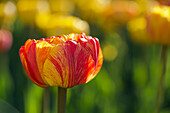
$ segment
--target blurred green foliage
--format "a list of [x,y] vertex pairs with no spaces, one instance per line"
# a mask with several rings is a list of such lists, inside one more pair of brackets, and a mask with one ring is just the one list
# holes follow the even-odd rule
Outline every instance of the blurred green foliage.
[[[67,96],[67,105],[66,112],[69,113],[139,113],[153,113],[155,105],[156,94],[160,75],[160,46],[156,45],[137,44],[131,41],[131,35],[126,26],[126,23],[133,18],[123,19],[123,22],[118,22],[112,18],[111,20],[107,21],[109,17],[106,17],[101,9],[106,9],[108,4],[114,1],[109,0],[70,0],[57,0],[56,4],[53,0],[46,1],[44,5],[42,2],[44,8],[50,8],[45,10],[45,14],[49,14],[54,21],[56,22],[59,17],[55,14],[62,16],[62,18],[70,17],[74,20],[61,23],[58,27],[56,23],[49,29],[48,28],[51,24],[46,28],[42,29],[36,24],[37,20],[35,21],[36,14],[43,13],[38,11],[36,6],[27,4],[21,6],[26,8],[21,12],[18,7],[18,2],[27,1],[29,4],[29,0],[21,0],[7,1],[3,0],[0,4],[0,19],[2,20],[0,23],[2,29],[9,30],[13,35],[13,44],[11,48],[8,52],[2,53],[0,55],[0,98],[7,101],[17,109],[21,113],[41,113],[41,108],[43,93],[43,88],[38,87],[29,80],[21,64],[19,56],[19,49],[25,42],[28,38],[37,39],[51,35],[58,35],[70,32],[86,32],[86,33],[99,38],[101,47],[104,55],[104,62],[101,70],[93,80],[87,84],[81,85],[68,89]],[[162,106],[161,113],[169,113],[170,111],[170,67],[170,55],[168,55],[167,67],[164,102]],[[57,87],[49,87],[50,93],[49,113],[57,113]],[[9,15],[1,14],[3,7],[6,3],[16,5],[14,15]],[[146,0],[137,0],[134,7],[138,7],[139,11],[137,14],[142,15],[145,8],[148,4],[141,5],[137,3],[146,3]],[[121,15],[122,11],[114,14],[114,16]],[[45,21],[43,17],[38,22],[42,23]],[[85,26],[86,24],[86,29],[78,29]],[[54,3],[57,6],[49,6]],[[0,109],[2,106],[1,102],[0,100]],[[80,25],[80,27],[76,27],[76,25]],[[122,12],[126,14],[126,11]],[[75,24],[74,22],[80,22]]]

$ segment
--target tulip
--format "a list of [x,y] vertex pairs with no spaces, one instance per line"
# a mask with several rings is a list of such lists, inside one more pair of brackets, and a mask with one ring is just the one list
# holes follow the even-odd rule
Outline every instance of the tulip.
[[56,13],[52,14],[48,13],[39,13],[36,15],[35,22],[38,28],[42,30],[47,36],[56,35],[56,33],[59,34],[66,34],[72,32],[76,32],[80,33],[83,32],[88,34],[89,32],[89,24],[85,21],[80,19],[80,18],[72,16],[61,15]]
[[25,44],[25,45],[20,48],[19,52],[20,58],[24,68],[25,69],[28,76],[35,84],[41,87],[53,86],[57,86],[65,88],[70,88],[77,85],[82,84],[84,84],[92,80],[96,75],[99,71],[102,65],[103,58],[101,49],[99,44],[99,40],[97,38],[93,38],[82,33],[80,34],[74,34],[74,33],[66,36],[62,36],[50,37],[45,39],[35,40],[28,39]]
[[29,1],[24,0],[23,2],[23,0],[19,0],[17,3],[18,15],[19,19],[24,23],[30,25],[28,24],[33,24],[36,13],[37,5],[38,1],[37,0]]
[[157,6],[148,11],[148,12],[146,16],[147,22],[147,31],[151,38],[150,38],[152,43],[160,44],[162,45],[161,62],[162,73],[160,77],[159,85],[157,94],[156,103],[155,113],[160,113],[161,105],[163,101],[164,95],[164,88],[165,78],[166,70],[167,52],[167,48],[170,43],[170,37],[169,39],[170,33],[169,31],[170,27],[170,7],[168,6]]
[[109,32],[107,31],[112,32],[113,29],[116,29],[123,25],[126,25],[127,22],[138,17],[141,12],[140,13],[140,8],[138,4],[136,3],[138,2],[133,1],[119,0],[115,0],[106,5],[104,9],[101,13],[101,17],[99,19],[99,24],[103,29],[104,31]]
[[87,36],[83,33],[79,34],[72,33],[72,34],[62,36],[50,37],[45,39],[35,40],[28,39],[25,44],[25,45],[20,48],[19,52],[20,58],[24,68],[25,69],[28,76],[35,84],[41,87],[54,86],[58,86],[58,113],[65,113],[66,95],[66,88],[70,88],[77,85],[82,84],[84,84],[92,80],[96,75],[99,71],[102,65],[103,59],[103,57],[101,49],[99,44],[99,40],[96,38],[92,38],[91,36]]
[[[105,9],[106,7],[107,9],[107,5],[112,1],[108,0],[72,0],[75,5],[78,9],[79,14],[82,18],[91,23],[95,23],[99,21],[101,17],[102,19],[103,17],[103,15],[101,15],[102,13]],[[89,4],[87,5],[86,6],[85,8],[84,5],[86,4]]]
[[152,38],[150,39],[152,43],[155,43],[165,45],[169,45],[170,43],[170,37],[169,39],[170,33],[169,31],[170,27],[170,7],[168,6],[157,6],[148,11],[147,16],[146,14],[147,25],[146,23],[147,27],[146,26],[149,36]]
[[110,20],[110,18],[113,22],[124,23],[128,22],[130,20],[135,18],[140,14],[140,10],[139,6],[136,2],[132,1],[126,1],[120,0],[122,1],[114,1],[109,4],[103,13],[104,16],[106,16],[106,18]]
[[15,20],[16,18],[16,7],[15,3],[11,1],[6,1],[8,2],[0,2],[0,19],[1,21],[0,22],[1,28],[5,29],[12,30],[12,26],[11,26]]

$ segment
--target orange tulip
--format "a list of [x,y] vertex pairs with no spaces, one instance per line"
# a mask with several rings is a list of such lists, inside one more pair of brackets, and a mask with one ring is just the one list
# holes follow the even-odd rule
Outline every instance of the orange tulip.
[[168,6],[156,6],[154,7],[150,10],[148,12],[146,16],[147,23],[146,24],[147,31],[149,35],[151,42],[154,43],[165,45],[169,45],[170,43],[170,37],[169,39],[170,33],[169,31],[170,27],[170,7]]
[[25,45],[20,48],[19,53],[21,61],[26,72],[29,78],[37,85],[41,87],[54,86],[56,86],[66,88],[70,88],[77,85],[86,83],[93,79],[99,71],[102,65],[103,59],[102,51],[101,50],[98,39],[97,38],[93,38],[90,36],[86,36],[84,33],[78,34],[73,33],[66,36],[65,35],[61,36],[51,37],[45,39],[43,38],[39,40],[34,40],[28,39],[25,44]]
[[127,22],[132,19],[136,18],[140,13],[140,9],[138,4],[137,3],[133,1],[117,0],[118,1],[114,1],[109,4],[108,5],[106,9],[105,10],[104,12],[103,10],[103,14],[106,18],[108,22],[109,19],[110,21],[113,20],[111,21],[121,23],[123,24]]

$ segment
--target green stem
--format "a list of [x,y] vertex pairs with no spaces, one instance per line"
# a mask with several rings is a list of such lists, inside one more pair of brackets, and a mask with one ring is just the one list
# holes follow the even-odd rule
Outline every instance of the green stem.
[[49,88],[47,87],[48,88],[44,88],[43,96],[42,99],[41,112],[42,113],[49,113]]
[[158,90],[157,94],[156,103],[155,113],[160,113],[161,106],[163,101],[164,95],[164,85],[165,79],[166,67],[167,53],[167,46],[162,46],[161,59],[162,72],[159,83]]
[[64,88],[58,87],[58,113],[65,113],[66,103],[66,98],[67,88]]

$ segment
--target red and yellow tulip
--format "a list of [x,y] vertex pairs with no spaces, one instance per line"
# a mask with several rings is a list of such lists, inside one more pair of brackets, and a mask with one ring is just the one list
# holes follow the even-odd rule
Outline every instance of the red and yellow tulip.
[[99,40],[96,38],[92,38],[91,36],[87,36],[83,33],[79,34],[72,33],[72,34],[60,36],[45,38],[47,39],[34,40],[28,39],[25,44],[25,45],[20,48],[19,53],[21,61],[26,72],[29,78],[37,85],[41,87],[53,86],[57,86],[65,88],[70,88],[77,85],[86,83],[93,79],[99,71],[102,65],[103,59],[103,57],[101,49],[99,44]]

